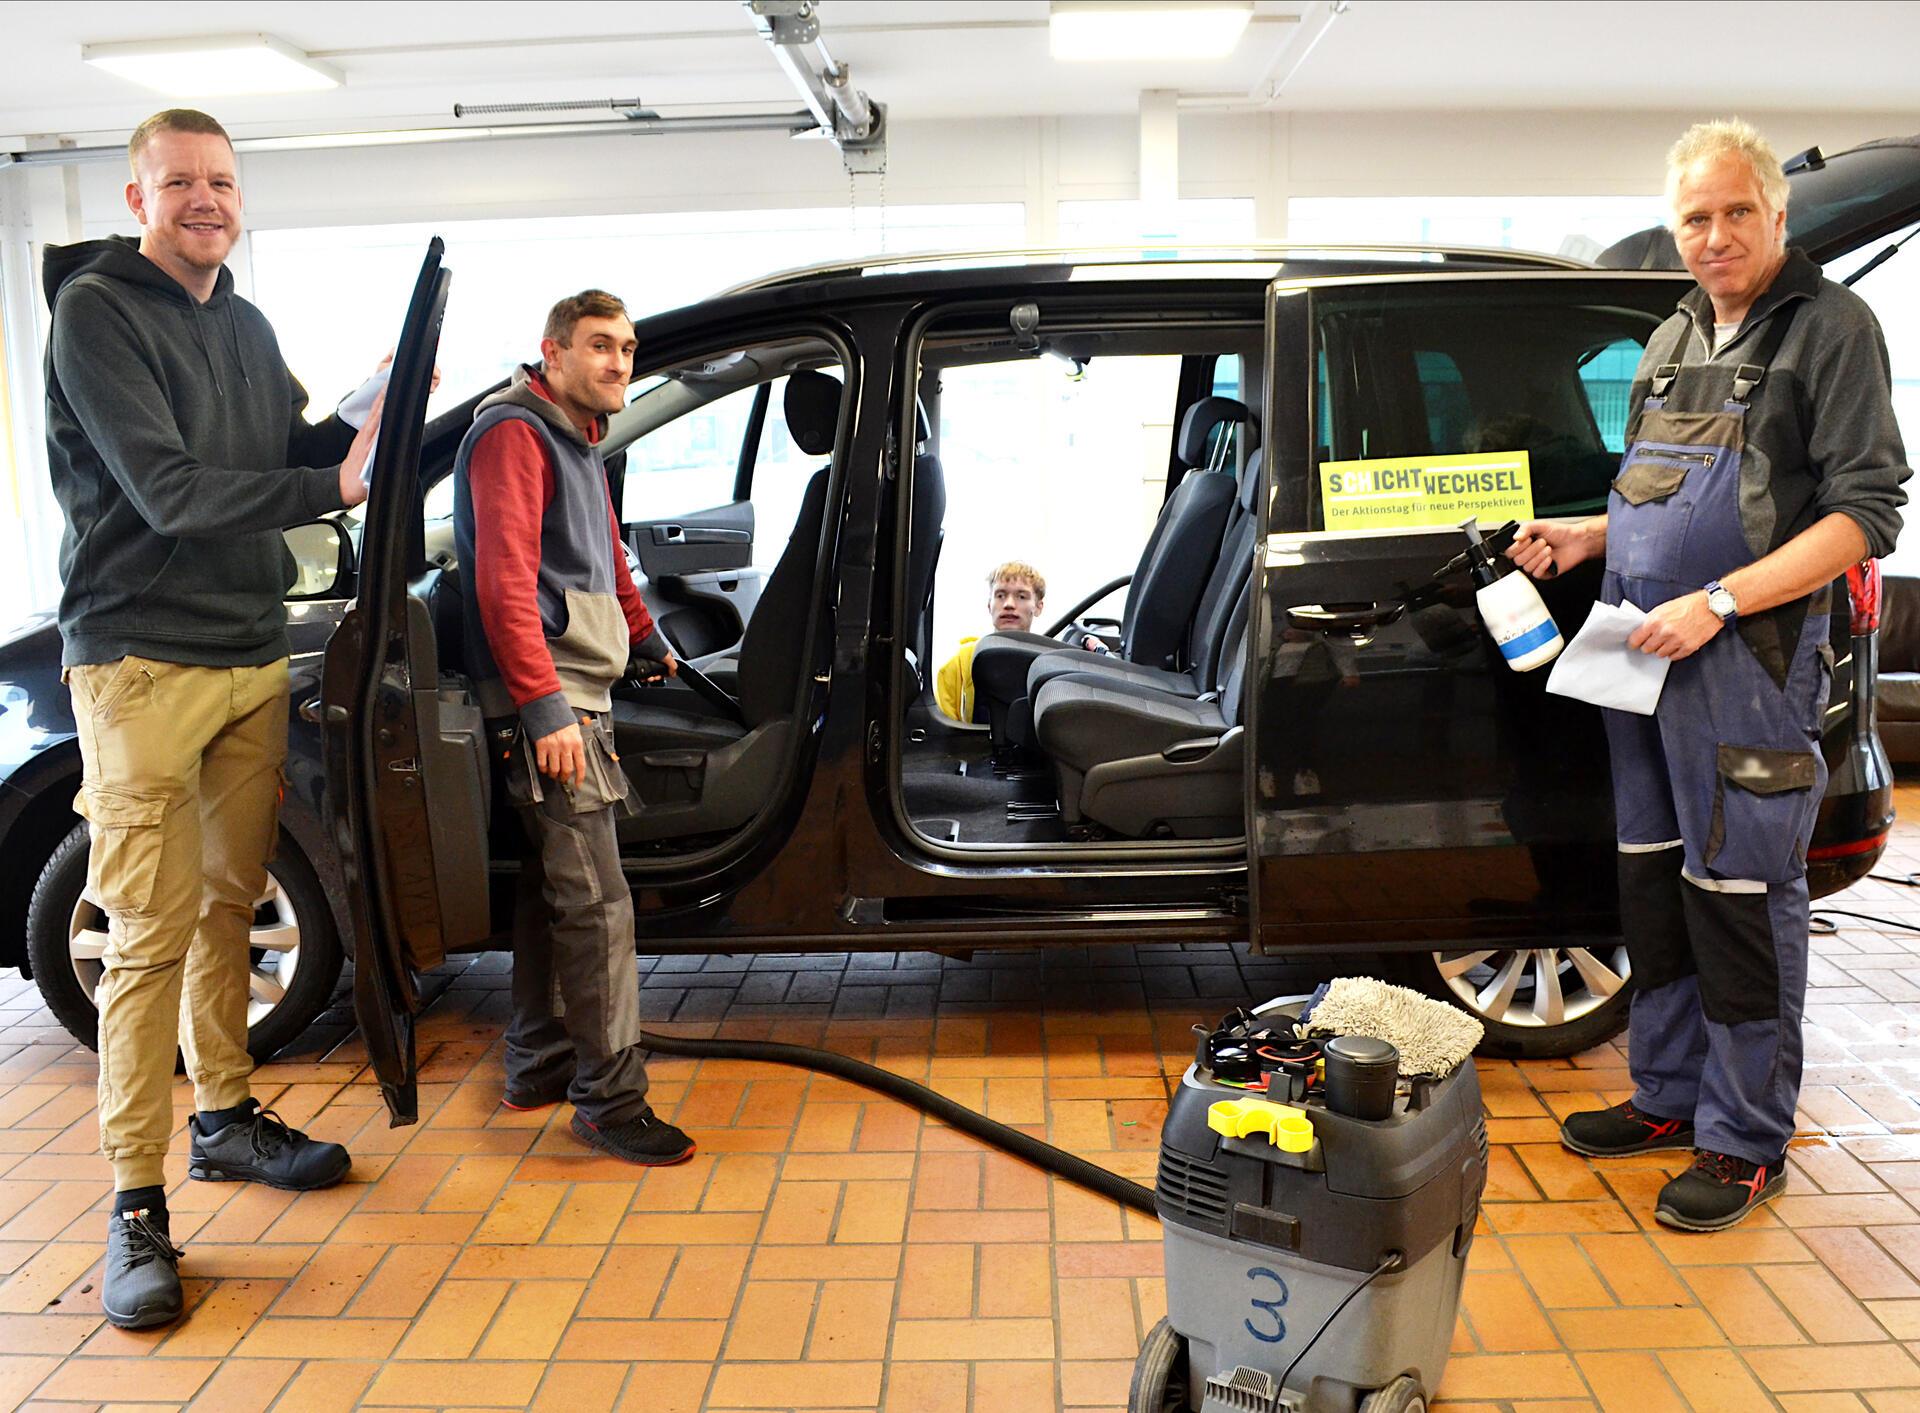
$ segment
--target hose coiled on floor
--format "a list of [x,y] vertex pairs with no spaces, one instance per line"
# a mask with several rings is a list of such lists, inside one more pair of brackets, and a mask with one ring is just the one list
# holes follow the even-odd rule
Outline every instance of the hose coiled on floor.
[[703,1059],[736,1059],[791,1066],[829,1074],[910,1105],[951,1126],[1101,1196],[1148,1215],[1155,1215],[1153,1190],[966,1107],[924,1085],[864,1061],[824,1049],[784,1043],[721,1038],[695,1039],[642,1031],[640,1046],[658,1054]]

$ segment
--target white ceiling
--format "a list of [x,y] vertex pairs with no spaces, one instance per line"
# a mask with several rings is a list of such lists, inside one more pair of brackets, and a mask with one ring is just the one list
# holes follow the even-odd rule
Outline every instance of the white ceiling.
[[[347,75],[344,88],[316,95],[208,101],[236,132],[260,133],[449,122],[453,103],[637,97],[664,111],[797,107],[797,99],[736,0],[579,0],[566,6],[510,0],[203,3],[190,7],[132,3],[8,3],[0,3],[0,137],[39,133],[117,136],[166,100],[80,62],[83,43],[265,30],[328,61]],[[1911,57],[1920,51],[1920,4],[1882,0],[1707,3],[1586,0],[1582,3],[1410,3],[1406,0],[1353,0],[1272,107],[1308,110],[1685,108],[1913,112],[1920,128]],[[1326,0],[1258,0],[1255,22],[1225,61],[1063,65],[1048,57],[1045,0],[821,0],[824,41],[861,87],[901,119],[1134,112],[1142,88],[1178,88],[1192,105],[1243,104],[1265,75],[1288,66]]]

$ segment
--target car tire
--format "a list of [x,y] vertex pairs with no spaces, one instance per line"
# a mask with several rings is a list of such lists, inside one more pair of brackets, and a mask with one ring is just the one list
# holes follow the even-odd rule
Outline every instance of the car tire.
[[[257,1062],[266,1060],[304,1032],[327,1006],[343,967],[343,953],[326,897],[309,862],[290,838],[282,832],[256,932],[262,938],[284,943],[291,923],[294,947],[255,947],[249,955],[255,978],[248,1036],[248,1051]],[[97,940],[106,922],[95,905],[83,899],[89,847],[88,825],[81,823],[62,841],[44,866],[34,888],[27,913],[27,948],[35,979],[48,1010],[81,1044],[98,1049],[98,1015],[93,993],[97,978]],[[278,988],[278,999],[261,996]]]
[[[1605,1043],[1625,1030],[1633,987],[1624,947],[1615,940],[1602,946],[1537,949],[1490,948],[1462,951],[1413,953],[1399,959],[1400,980],[1411,988],[1460,1008],[1481,1022],[1486,1033],[1477,1053],[1503,1059],[1537,1059],[1569,1057]],[[1542,997],[1542,965],[1552,968]]]

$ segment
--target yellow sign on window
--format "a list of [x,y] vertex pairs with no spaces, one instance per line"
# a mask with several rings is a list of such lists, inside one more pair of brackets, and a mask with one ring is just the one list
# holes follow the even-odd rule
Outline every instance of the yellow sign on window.
[[1441,456],[1369,459],[1323,463],[1320,471],[1324,526],[1327,531],[1457,525],[1471,515],[1490,525],[1533,518],[1529,455],[1522,450]]

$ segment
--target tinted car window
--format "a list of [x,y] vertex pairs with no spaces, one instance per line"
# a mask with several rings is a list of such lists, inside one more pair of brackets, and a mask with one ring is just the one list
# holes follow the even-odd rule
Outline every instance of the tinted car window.
[[[1536,514],[1579,514],[1602,507],[1623,446],[1632,372],[1648,337],[1674,305],[1673,286],[1649,281],[1599,292],[1592,284],[1572,283],[1401,285],[1328,289],[1316,293],[1314,305],[1320,351],[1316,417],[1318,459],[1338,461],[1524,450],[1529,454]],[[1310,528],[1321,529],[1316,468],[1309,486]]]
[[1580,365],[1580,378],[1603,443],[1609,451],[1623,454],[1630,411],[1631,385],[1644,345],[1635,339],[1627,338],[1593,350]]

